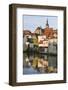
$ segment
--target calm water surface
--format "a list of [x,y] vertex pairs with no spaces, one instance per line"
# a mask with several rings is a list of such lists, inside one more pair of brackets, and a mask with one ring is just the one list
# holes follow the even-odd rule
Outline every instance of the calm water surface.
[[24,53],[23,56],[23,73],[24,75],[33,74],[40,74],[53,73],[57,73],[57,56],[56,55],[52,56],[54,55],[49,55],[41,54],[33,53],[27,54],[29,53]]

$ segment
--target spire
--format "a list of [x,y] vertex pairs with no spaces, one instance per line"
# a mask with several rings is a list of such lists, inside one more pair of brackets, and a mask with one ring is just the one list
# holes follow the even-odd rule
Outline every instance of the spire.
[[48,18],[46,22],[46,27],[49,27],[48,20]]

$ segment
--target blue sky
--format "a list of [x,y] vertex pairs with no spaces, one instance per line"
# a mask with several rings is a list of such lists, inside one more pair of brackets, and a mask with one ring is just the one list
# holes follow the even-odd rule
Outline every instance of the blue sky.
[[35,29],[40,26],[43,28],[47,27],[46,26],[46,22],[48,18],[49,27],[51,27],[55,29],[58,29],[58,17],[54,16],[47,16],[33,15],[24,15],[23,18],[24,27],[22,28],[25,30],[31,30],[29,31],[34,32]]

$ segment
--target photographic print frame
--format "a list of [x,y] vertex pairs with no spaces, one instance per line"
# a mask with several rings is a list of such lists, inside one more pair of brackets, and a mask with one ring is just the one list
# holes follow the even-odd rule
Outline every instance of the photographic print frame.
[[[66,81],[66,7],[54,6],[49,6],[35,5],[19,4],[11,4],[9,7],[9,85],[15,86],[19,85],[17,86],[23,85],[21,86],[25,85],[29,85],[46,84],[61,83],[65,83]],[[51,75],[49,72],[43,75],[44,74],[36,75],[24,75],[26,74],[22,75],[19,75],[20,73],[23,74],[22,69],[25,69],[23,68],[25,67],[22,68],[23,64],[22,66],[22,53],[21,53],[23,49],[22,44],[24,42],[21,42],[23,39],[20,40],[24,34],[22,36],[22,28],[23,30],[26,25],[27,27],[31,24],[27,25],[26,24],[25,22],[27,22],[26,18],[29,18],[30,15],[38,16],[38,18],[36,17],[32,17],[33,22],[32,20],[34,27],[37,28],[34,24],[35,24],[33,19],[37,18],[36,20],[38,19],[40,15],[47,16],[49,16],[44,18],[46,18],[46,21],[44,22],[49,22],[49,23],[46,23],[47,27],[49,28],[48,26],[51,26],[50,23],[49,19],[50,16],[54,17],[54,15],[55,17],[57,13],[58,20],[57,18],[57,23],[61,24],[56,26],[57,27],[60,29],[63,29],[62,33],[61,33],[63,37],[62,36],[61,38],[59,33],[62,31],[58,30],[58,36],[59,34],[58,40],[59,44],[58,46],[59,53],[58,58],[59,59],[57,60],[62,59],[62,61],[60,60],[60,62],[58,61],[59,62],[58,65],[59,63],[58,67],[59,71],[57,72],[61,73],[62,70],[62,78],[60,78],[60,74],[54,76],[53,76],[52,72]],[[60,48],[60,47],[61,47],[63,51],[61,52],[62,54],[60,54],[61,49],[59,49]],[[41,17],[42,22],[45,19]],[[41,77],[47,77],[48,79],[45,78],[45,79]],[[61,19],[59,15],[61,15],[62,18]],[[62,63],[60,66],[61,61],[62,62]],[[58,79],[55,80],[55,78],[56,78]],[[22,15],[23,16],[23,20],[22,17]],[[35,22],[39,23],[37,21]],[[43,28],[45,28],[44,25]],[[21,32],[19,30],[20,28]],[[62,56],[60,57],[59,57],[60,55]],[[58,22],[61,21],[63,22]],[[20,67],[19,69],[17,68]],[[20,16],[21,18],[19,18]],[[23,23],[23,27],[22,25]],[[61,40],[61,44],[60,42]],[[21,73],[20,71],[21,69]],[[59,75],[59,79],[58,77]],[[54,14],[51,14],[52,13]],[[41,21],[40,22],[41,24]],[[42,24],[41,25],[42,27]],[[20,47],[22,48],[19,48]],[[54,80],[53,78],[54,77]]]

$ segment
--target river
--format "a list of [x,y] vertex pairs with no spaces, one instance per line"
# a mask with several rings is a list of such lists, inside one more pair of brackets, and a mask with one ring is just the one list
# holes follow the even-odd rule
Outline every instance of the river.
[[30,53],[23,53],[23,74],[25,75],[38,74],[42,74],[53,73],[57,73],[57,55],[48,55],[44,54]]

